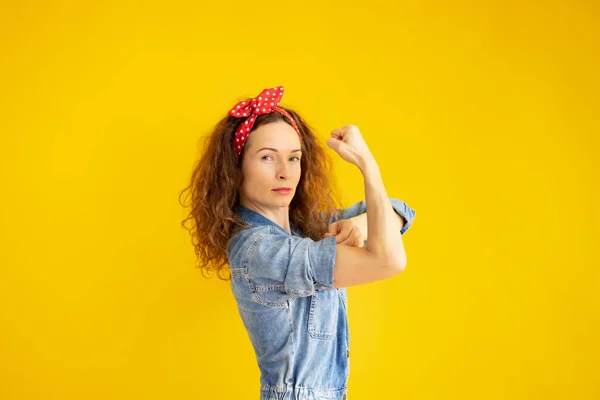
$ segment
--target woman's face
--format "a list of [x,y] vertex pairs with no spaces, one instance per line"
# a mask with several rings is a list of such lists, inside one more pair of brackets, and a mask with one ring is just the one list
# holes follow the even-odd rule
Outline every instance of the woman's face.
[[[293,127],[282,121],[262,125],[251,132],[245,148],[242,163],[243,181],[240,196],[245,202],[264,210],[288,207],[295,194],[301,174],[301,146],[298,134]],[[290,193],[278,192],[272,190],[281,187],[291,187]]]

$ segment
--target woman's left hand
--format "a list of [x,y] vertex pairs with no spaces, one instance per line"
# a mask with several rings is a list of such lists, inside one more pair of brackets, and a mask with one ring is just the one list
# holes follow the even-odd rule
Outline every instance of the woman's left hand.
[[365,235],[362,234],[361,227],[359,223],[350,218],[351,219],[344,219],[334,222],[329,225],[329,231],[323,237],[336,236],[336,244],[342,244],[354,247],[363,247],[366,239]]

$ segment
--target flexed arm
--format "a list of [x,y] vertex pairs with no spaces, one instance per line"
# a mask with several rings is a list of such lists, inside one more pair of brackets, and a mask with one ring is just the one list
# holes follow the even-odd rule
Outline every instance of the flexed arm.
[[[327,145],[336,151],[344,160],[357,166],[363,175],[365,191],[365,210],[369,215],[367,222],[367,231],[372,240],[368,241],[366,247],[365,259],[371,258],[385,271],[403,271],[406,261],[406,257],[400,231],[402,227],[401,220],[395,217],[396,213],[390,202],[377,164],[357,127],[353,125],[348,125],[332,131],[331,136],[327,141]],[[361,281],[361,277],[348,277],[340,272],[344,279]]]

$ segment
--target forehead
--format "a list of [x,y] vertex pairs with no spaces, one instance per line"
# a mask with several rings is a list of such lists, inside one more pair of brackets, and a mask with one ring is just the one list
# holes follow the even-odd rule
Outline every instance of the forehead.
[[253,131],[250,136],[251,140],[251,147],[254,148],[271,147],[282,150],[291,150],[300,148],[300,139],[295,129],[287,123],[280,121],[263,125],[262,125]]

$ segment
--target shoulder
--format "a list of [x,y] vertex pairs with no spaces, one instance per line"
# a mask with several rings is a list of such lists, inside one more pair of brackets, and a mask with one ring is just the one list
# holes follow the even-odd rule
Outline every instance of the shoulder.
[[268,264],[273,265],[277,264],[286,265],[291,262],[302,263],[312,263],[319,262],[323,258],[335,257],[335,247],[336,241],[334,236],[327,237],[315,242],[309,237],[296,236],[287,234],[272,226],[261,226],[246,229],[232,236],[227,246],[227,253],[230,263],[237,266],[247,266],[257,264]]
[[264,225],[245,229],[233,235],[227,243],[226,250],[229,261],[238,264],[246,264],[250,256],[254,254],[262,254],[271,253],[276,250],[281,250],[285,248],[295,248],[299,243],[308,241],[313,242],[310,238],[301,237],[287,234],[271,225]]
[[257,241],[262,237],[268,235],[273,235],[273,232],[270,226],[258,226],[256,227],[246,228],[233,235],[228,242],[226,247],[226,251],[230,259],[234,258],[240,251],[248,248],[253,243]]

